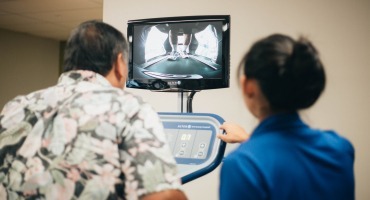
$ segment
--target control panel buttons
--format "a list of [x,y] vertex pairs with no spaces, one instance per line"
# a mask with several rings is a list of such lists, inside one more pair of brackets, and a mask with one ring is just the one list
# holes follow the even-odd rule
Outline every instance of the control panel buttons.
[[212,135],[212,130],[196,130],[188,129],[189,126],[183,126],[183,129],[165,129],[170,146],[173,154],[175,158],[184,159],[195,159],[199,160],[206,159],[209,154],[210,148],[209,148]]

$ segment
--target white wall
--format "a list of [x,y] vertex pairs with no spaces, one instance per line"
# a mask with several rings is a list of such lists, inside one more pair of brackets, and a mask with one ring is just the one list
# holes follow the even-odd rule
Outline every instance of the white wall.
[[[132,1],[104,0],[103,20],[116,27],[126,34],[126,22],[131,19],[190,15],[231,14],[231,87],[226,89],[203,91],[194,95],[194,112],[208,112],[218,114],[228,121],[232,121],[242,124],[248,131],[253,130],[256,122],[247,111],[242,103],[235,77],[236,67],[245,52],[256,39],[278,32],[296,37],[302,34],[309,37],[320,51],[324,63],[326,67],[328,80],[326,91],[314,107],[303,113],[303,118],[313,126],[323,128],[335,129],[350,140],[354,144],[356,151],[355,165],[356,181],[356,193],[357,199],[362,200],[370,199],[370,192],[368,188],[370,184],[370,134],[369,121],[370,105],[369,79],[370,71],[370,22],[370,1],[364,0],[347,1],[343,0],[316,0],[306,1],[284,0],[277,1],[271,0],[256,1],[252,0],[199,0],[177,1],[166,0],[144,1]],[[199,179],[184,185],[185,191],[190,199],[218,199],[219,169]],[[177,111],[177,94],[157,93],[147,91],[129,90],[140,95],[154,106],[157,111]],[[227,151],[232,150],[235,146],[228,145]]]
[[44,88],[52,85],[56,83],[59,74],[59,42],[55,40],[45,39],[20,33],[0,29],[0,111],[7,102],[18,95],[26,94],[32,91]]

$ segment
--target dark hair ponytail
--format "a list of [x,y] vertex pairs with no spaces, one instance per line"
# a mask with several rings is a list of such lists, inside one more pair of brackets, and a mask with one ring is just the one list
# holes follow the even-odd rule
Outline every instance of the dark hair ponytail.
[[314,46],[306,38],[301,38],[297,41],[287,36],[278,34],[274,34],[255,43],[250,50],[245,56],[240,66],[244,68],[244,73],[248,79],[257,79],[263,93],[274,110],[287,110],[292,111],[307,108],[314,104],[324,89],[325,85],[325,71]]

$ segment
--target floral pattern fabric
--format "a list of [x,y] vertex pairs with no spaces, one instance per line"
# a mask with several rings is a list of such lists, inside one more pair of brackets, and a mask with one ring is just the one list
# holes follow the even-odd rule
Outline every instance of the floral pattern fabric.
[[168,189],[179,189],[181,184],[177,174],[176,164],[166,140],[163,128],[158,116],[150,106],[128,92],[112,87],[108,81],[101,75],[88,71],[71,71],[61,75],[57,85],[43,90],[37,91],[25,96],[20,96],[7,103],[0,115],[0,199],[137,199],[143,195]]

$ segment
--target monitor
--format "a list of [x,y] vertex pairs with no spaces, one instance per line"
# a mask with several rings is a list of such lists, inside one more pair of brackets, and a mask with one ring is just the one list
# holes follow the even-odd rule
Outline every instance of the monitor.
[[128,76],[127,87],[131,88],[146,89],[156,91],[197,91],[211,89],[225,88],[229,87],[230,55],[230,15],[209,15],[207,16],[190,16],[159,18],[132,20],[128,21],[127,36],[129,42],[130,50],[128,66],[129,70]]

